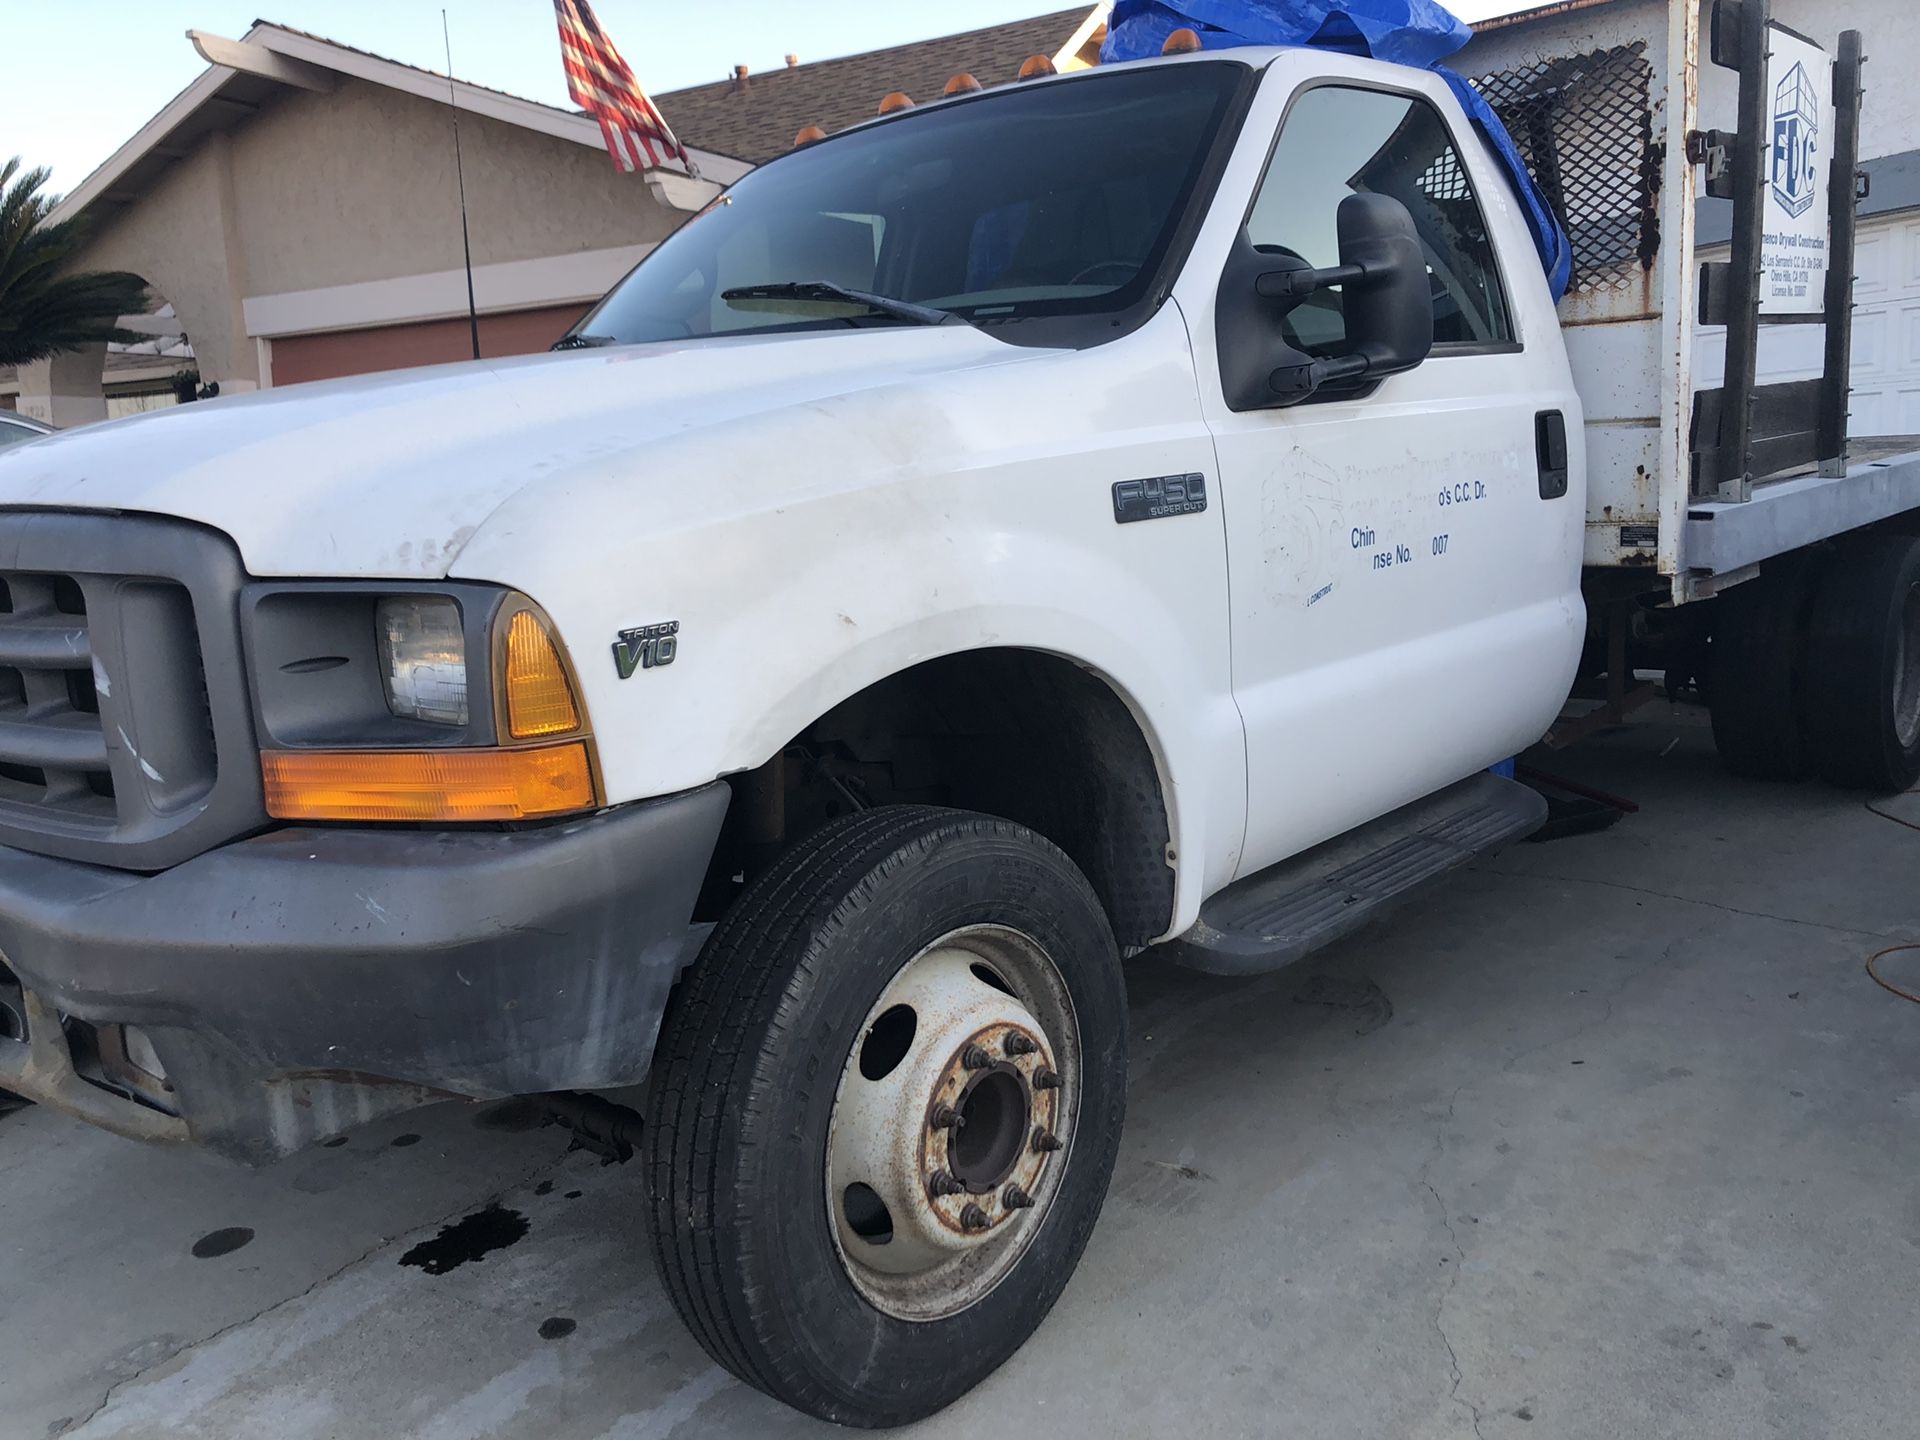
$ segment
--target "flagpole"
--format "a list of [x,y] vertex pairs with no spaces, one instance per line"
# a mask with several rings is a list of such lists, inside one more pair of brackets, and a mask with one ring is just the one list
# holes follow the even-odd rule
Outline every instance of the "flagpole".
[[481,354],[470,240],[458,119],[459,110],[452,71],[447,11],[442,7],[443,37],[448,79],[458,186],[472,358],[479,361]]

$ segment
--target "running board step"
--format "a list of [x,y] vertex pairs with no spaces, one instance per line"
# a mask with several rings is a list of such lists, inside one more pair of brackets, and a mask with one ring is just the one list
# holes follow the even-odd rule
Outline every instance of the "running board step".
[[1479,774],[1238,882],[1206,902],[1196,925],[1168,947],[1170,958],[1190,968],[1217,975],[1242,976],[1280,969],[1343,937],[1411,897],[1418,890],[1481,855],[1501,849],[1538,829],[1548,817],[1547,800],[1522,784],[1490,774]]

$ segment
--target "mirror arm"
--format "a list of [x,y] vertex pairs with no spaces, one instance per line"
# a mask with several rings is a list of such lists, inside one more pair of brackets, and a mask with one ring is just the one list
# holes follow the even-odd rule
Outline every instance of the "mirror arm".
[[1302,300],[1322,289],[1353,283],[1368,278],[1370,268],[1362,264],[1344,264],[1334,267],[1282,269],[1264,272],[1256,278],[1255,293],[1267,299]]
[[1353,355],[1311,359],[1302,364],[1282,366],[1272,371],[1268,378],[1269,389],[1277,396],[1303,398],[1331,383],[1362,378],[1370,368],[1370,361],[1363,355]]

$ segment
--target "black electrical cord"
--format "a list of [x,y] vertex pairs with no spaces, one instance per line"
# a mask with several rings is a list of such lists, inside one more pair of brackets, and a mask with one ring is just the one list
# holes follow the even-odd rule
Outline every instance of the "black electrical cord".
[[[1890,982],[1881,976],[1876,968],[1876,962],[1889,955],[1904,952],[1920,951],[1920,944],[1903,944],[1886,948],[1870,956],[1866,962],[1867,974],[1881,987],[1906,1000],[1920,1004],[1920,995]],[[1920,831],[1920,824],[1884,810],[1871,801],[1866,801],[1865,808],[1873,814],[1909,829]],[[1905,794],[1920,794],[1920,789]]]
[[1920,1004],[1920,995],[1892,983],[1881,976],[1876,969],[1876,962],[1885,956],[1901,952],[1920,951],[1920,944],[1904,944],[1886,948],[1869,957],[1866,963],[1867,973],[1878,985],[1892,993],[1916,1004]]
[[[1865,806],[1870,813],[1897,824],[1920,832],[1920,824],[1889,812],[1881,808],[1871,801],[1866,801]],[[1920,791],[1904,792],[1909,795],[1919,793]]]

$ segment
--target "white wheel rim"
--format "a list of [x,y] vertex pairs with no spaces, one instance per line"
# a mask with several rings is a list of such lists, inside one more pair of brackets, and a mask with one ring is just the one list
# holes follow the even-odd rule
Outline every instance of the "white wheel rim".
[[[1059,971],[1036,941],[1004,926],[976,926],[945,935],[907,961],[870,1009],[842,1071],[827,1142],[827,1207],[835,1244],[851,1280],[871,1305],[896,1318],[918,1322],[940,1319],[976,1304],[1013,1270],[1044,1223],[1066,1168],[1079,1101],[1081,1066],[1077,1023]],[[899,1012],[912,1012],[911,1039]]]

